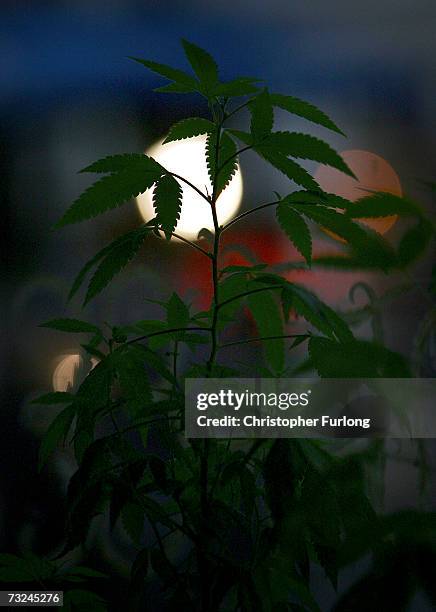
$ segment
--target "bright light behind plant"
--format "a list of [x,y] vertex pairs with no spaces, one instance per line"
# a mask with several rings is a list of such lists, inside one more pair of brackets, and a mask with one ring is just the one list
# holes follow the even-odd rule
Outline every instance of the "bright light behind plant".
[[[205,157],[205,150],[206,136],[202,135],[191,139],[176,141],[163,145],[161,141],[150,147],[146,152],[169,170],[183,176],[203,191],[211,192],[211,184],[208,173]],[[182,236],[188,239],[197,239],[198,233],[203,227],[213,231],[213,225],[210,208],[205,200],[190,187],[181,182],[183,189],[183,203],[181,215],[175,231]],[[234,217],[240,205],[243,192],[243,182],[239,168],[230,183],[217,200],[217,208],[218,220],[222,224]],[[146,222],[155,216],[152,202],[153,188],[137,197],[138,209]]]
[[71,391],[77,379],[78,373],[83,361],[82,357],[78,354],[67,354],[62,357],[55,369],[53,374],[52,381],[54,391],[63,392]]

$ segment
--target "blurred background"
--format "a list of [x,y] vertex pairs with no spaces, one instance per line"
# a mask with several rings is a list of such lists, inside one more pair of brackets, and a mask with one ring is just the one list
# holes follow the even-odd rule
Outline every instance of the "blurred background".
[[[171,122],[197,114],[207,116],[207,108],[200,98],[152,93],[163,81],[127,58],[135,55],[187,69],[179,43],[182,36],[209,50],[216,57],[224,80],[242,75],[263,77],[272,91],[296,95],[321,107],[347,133],[347,139],[285,115],[277,114],[278,129],[301,129],[326,140],[339,151],[358,151],[355,168],[362,173],[363,187],[384,189],[418,198],[432,215],[432,199],[420,180],[436,180],[435,163],[436,137],[436,4],[431,0],[368,0],[364,3],[341,0],[303,2],[246,0],[204,2],[199,0],[133,0],[19,1],[3,0],[0,6],[0,193],[2,212],[0,299],[0,387],[2,418],[0,512],[0,549],[14,552],[30,546],[45,554],[57,546],[62,536],[62,496],[75,464],[68,453],[60,453],[41,477],[35,478],[35,464],[40,437],[53,414],[29,405],[30,398],[53,388],[61,390],[90,366],[81,352],[80,340],[37,327],[41,322],[59,316],[79,317],[98,323],[121,324],[160,315],[158,307],[147,303],[144,298],[165,298],[175,289],[201,309],[208,305],[208,271],[200,257],[183,244],[151,239],[137,261],[82,312],[80,298],[67,305],[66,298],[72,280],[88,258],[119,234],[141,223],[141,212],[133,202],[90,222],[53,232],[52,226],[91,179],[76,172],[95,159],[111,154],[143,151],[165,135]],[[226,263],[247,263],[260,260],[276,265],[298,260],[297,254],[274,222],[273,213],[265,212],[230,231],[226,245]],[[384,339],[388,347],[411,357],[420,325],[430,306],[416,289],[387,304],[383,311]],[[343,312],[352,307],[348,289],[359,280],[371,283],[377,295],[406,278],[319,271],[291,273]],[[242,210],[269,200],[274,189],[284,194],[291,189],[284,177],[268,169],[249,153],[242,161]],[[387,465],[386,504],[388,510],[417,505],[419,497],[417,469],[409,461]],[[314,249],[319,253],[336,253],[342,246],[327,236],[318,236]],[[432,265],[431,255],[414,270],[414,280],[427,285]],[[435,376],[435,349],[430,336],[424,374]],[[123,559],[122,536],[115,553],[108,542],[107,558]],[[308,164],[328,182],[340,179]],[[385,235],[396,240],[398,229],[394,222]],[[225,356],[229,363],[242,357],[237,353]],[[361,336],[370,334],[369,326],[362,326]],[[357,293],[356,303],[367,298]]]

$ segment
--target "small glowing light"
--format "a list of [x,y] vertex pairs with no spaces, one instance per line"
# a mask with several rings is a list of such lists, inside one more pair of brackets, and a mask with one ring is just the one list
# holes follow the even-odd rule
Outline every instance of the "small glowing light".
[[61,357],[61,359],[55,369],[52,378],[53,390],[61,392],[67,392],[72,390],[77,380],[79,372],[82,366],[83,360],[80,354],[69,354]]
[[[211,184],[208,174],[205,153],[206,136],[202,135],[194,138],[171,142],[164,145],[162,140],[148,149],[146,153],[155,159],[167,169],[184,177],[204,192],[211,192]],[[183,203],[180,218],[175,231],[186,239],[197,239],[198,233],[203,227],[213,231],[213,223],[210,208],[205,200],[188,185],[181,183],[183,191]],[[217,199],[217,214],[220,225],[234,217],[241,203],[243,191],[243,184],[241,172],[239,167],[229,184]],[[140,213],[146,222],[156,215],[152,204],[153,188],[137,196],[137,203]]]

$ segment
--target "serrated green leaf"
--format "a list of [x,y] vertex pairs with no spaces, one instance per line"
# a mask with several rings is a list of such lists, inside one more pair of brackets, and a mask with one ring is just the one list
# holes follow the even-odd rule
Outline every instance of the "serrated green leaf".
[[76,409],[74,405],[70,405],[61,411],[52,422],[44,436],[40,446],[38,464],[38,470],[41,470],[60,441],[67,436],[76,413]]
[[321,191],[313,191],[307,190],[305,191],[296,191],[282,198],[282,203],[295,204],[315,204],[336,209],[343,209],[347,210],[349,207],[354,205],[354,203],[340,196]]
[[226,132],[221,133],[218,156],[217,155],[217,137],[216,130],[208,135],[206,145],[206,158],[209,175],[212,185],[216,182],[215,195],[218,197],[221,192],[225,189],[232,179],[237,170],[236,145],[235,143]]
[[94,325],[87,322],[76,319],[66,318],[61,318],[59,319],[54,319],[40,325],[40,327],[44,327],[66,332],[75,333],[90,333],[102,335],[98,327]]
[[127,409],[133,418],[145,416],[147,407],[152,402],[152,395],[145,367],[145,362],[144,353],[141,348],[134,345],[125,347],[121,347],[112,353],[112,355],[123,395],[127,401]]
[[104,157],[92,163],[78,172],[81,173],[115,173],[138,169],[138,170],[162,172],[162,168],[158,162],[152,158],[142,153],[130,153],[126,154],[120,154]]
[[319,190],[320,188],[318,184],[312,176],[306,170],[293,160],[288,159],[285,155],[275,151],[255,148],[254,150],[262,156],[265,160],[295,183],[309,190]]
[[[237,272],[225,277],[219,284],[219,302],[222,303],[235,297],[247,291],[247,279],[244,273]],[[235,300],[220,308],[218,315],[220,327],[225,325],[228,321],[232,319],[236,311],[241,308],[241,300]]]
[[182,43],[187,58],[199,80],[202,87],[202,91],[206,96],[210,97],[214,95],[216,86],[218,82],[218,68],[216,62],[210,54],[198,46],[184,39],[183,38]]
[[71,403],[75,396],[70,393],[66,392],[52,392],[43,395],[35,399],[30,402],[32,404],[59,405],[60,404]]
[[389,350],[383,346],[368,342],[355,340],[351,342],[339,342],[319,337],[312,337],[309,341],[309,353],[314,366],[320,375],[327,378],[375,378],[379,377],[394,378],[410,377],[410,372],[404,358],[400,355]]
[[177,293],[173,292],[166,306],[167,314],[167,324],[168,328],[183,328],[187,326],[190,320],[189,309]]
[[[265,160],[278,170],[287,176],[288,178],[311,192],[321,192],[319,185],[311,175],[295,161],[288,159],[286,155],[267,147],[258,147],[254,146],[253,150]],[[231,129],[226,131],[231,133],[237,138],[247,145],[253,145],[253,140],[250,134],[243,131]]]
[[313,160],[337,169],[353,178],[357,178],[344,161],[340,155],[325,142],[312,136],[301,133],[280,131],[282,132],[275,132],[266,138],[258,148],[269,151],[278,152],[283,155],[303,159]]
[[391,248],[381,236],[369,228],[365,228],[352,220],[344,214],[336,212],[335,210],[321,206],[309,204],[295,204],[294,208],[307,217],[318,224],[322,227],[330,230],[345,240],[363,261],[367,261],[377,268],[377,266],[384,270],[394,265],[396,259],[395,254]]
[[211,133],[214,129],[214,124],[210,121],[206,119],[195,117],[197,118],[190,118],[184,119],[173,125],[170,130],[168,135],[164,141],[163,144],[173,141],[194,137],[202,134]]
[[274,120],[273,108],[268,91],[265,89],[263,92],[256,96],[250,101],[249,108],[251,115],[251,119],[250,130],[253,141],[258,144],[271,134],[273,126]]
[[249,145],[253,145],[254,143],[251,134],[247,132],[241,130],[231,129],[227,129],[226,131],[234,136],[239,140],[241,140],[244,144]]
[[130,262],[137,253],[141,247],[147,234],[151,229],[144,226],[125,235],[122,240],[117,240],[112,244],[112,248],[108,249],[104,258],[98,266],[89,283],[84,303],[85,305],[93,298],[104,289],[114,276]]
[[170,175],[166,174],[157,181],[153,194],[153,205],[156,212],[156,219],[159,226],[164,232],[167,240],[170,240],[179,220],[182,204],[182,189],[178,181]]
[[225,83],[220,83],[217,87],[215,91],[216,95],[226,97],[235,97],[247,95],[252,93],[256,93],[259,89],[254,83],[258,81],[257,79],[246,77],[241,77]]
[[164,64],[135,57],[128,58],[143,65],[152,71],[168,79],[193,90],[197,90],[198,92],[199,85],[198,81],[194,78],[180,69],[176,69]]
[[[247,305],[254,318],[258,332],[259,337],[281,336],[284,334],[282,321],[279,309],[277,303],[273,297],[268,291],[252,294],[247,296]],[[275,372],[280,372],[284,366],[284,338],[269,340],[263,341],[263,349],[266,361]],[[256,288],[256,283],[250,283],[250,287]]]
[[271,94],[271,100],[274,105],[295,115],[299,116],[312,122],[325,127],[342,135],[346,136],[326,114],[315,106],[305,101],[292,96],[277,94]]
[[353,334],[343,319],[332,309],[327,304],[323,302],[313,293],[301,285],[289,283],[284,288],[282,294],[282,302],[285,318],[288,316],[289,309],[293,308],[300,316],[304,317],[307,321],[324,334],[333,339],[336,337],[339,341],[347,342],[353,340]]
[[406,267],[417,259],[424,253],[429,244],[431,239],[434,235],[433,228],[429,222],[421,219],[418,223],[406,231],[406,232],[402,237],[398,247],[398,258],[400,266]]
[[311,265],[312,249],[312,238],[308,227],[302,216],[295,210],[288,205],[284,204],[279,204],[276,209],[276,214],[278,222],[293,244],[305,259],[309,266]]
[[100,261],[114,249],[115,250],[123,244],[130,241],[138,231],[138,228],[124,234],[99,251],[96,255],[87,262],[76,277],[69,293],[68,300],[69,302],[80,288],[88,272]]
[[[165,170],[154,160],[144,155],[129,156],[130,162],[126,161],[123,156],[116,156],[100,160],[88,167],[85,171],[102,172],[114,172],[108,176],[104,177],[92,185],[79,196],[56,225],[57,228],[65,225],[82,221],[96,216],[121,205],[152,187]],[[123,165],[120,170],[105,170],[109,167],[117,168],[119,164]]]
[[408,198],[399,196],[386,192],[377,192],[349,204],[346,213],[350,218],[370,218],[383,217],[393,215],[398,215],[402,217],[407,217],[411,216],[420,217],[422,213],[421,209],[413,201]]

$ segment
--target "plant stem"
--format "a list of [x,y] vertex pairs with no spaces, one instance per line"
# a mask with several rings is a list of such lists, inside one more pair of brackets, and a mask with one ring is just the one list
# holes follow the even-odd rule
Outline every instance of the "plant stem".
[[[220,229],[217,215],[216,206],[218,195],[218,180],[219,170],[218,166],[221,132],[224,115],[221,111],[221,118],[215,118],[215,113],[213,112],[217,132],[215,146],[215,170],[213,180],[213,191],[210,204],[215,232],[212,257],[213,309],[212,321],[210,330],[211,336],[211,348],[207,366],[208,376],[212,373],[218,345],[217,338],[218,306],[219,301],[218,265],[220,238]],[[208,495],[209,481],[209,467],[208,463],[209,449],[209,440],[205,438],[200,461],[200,503],[203,524],[201,530],[203,539],[206,534],[209,511],[209,499]],[[201,608],[203,612],[210,612],[210,565],[201,544],[197,551],[201,582]],[[211,103],[211,110],[214,110]]]

